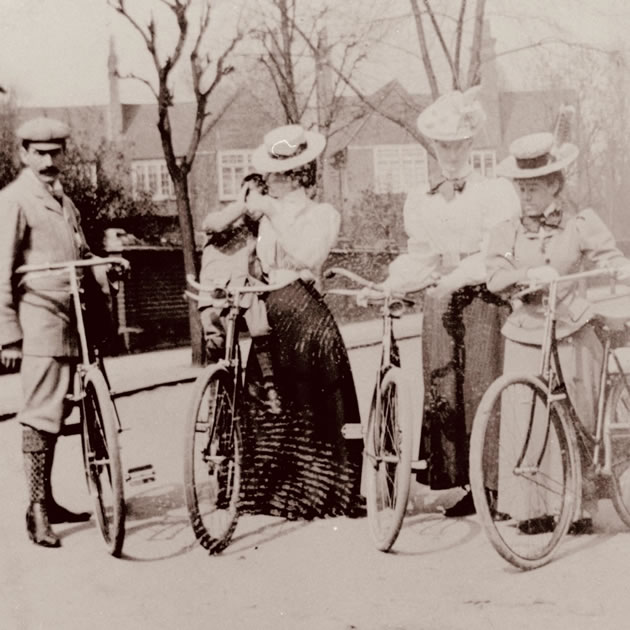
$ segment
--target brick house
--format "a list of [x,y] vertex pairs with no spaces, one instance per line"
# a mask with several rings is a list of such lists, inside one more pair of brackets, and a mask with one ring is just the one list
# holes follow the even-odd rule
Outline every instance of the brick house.
[[[436,175],[436,164],[414,138],[393,122],[368,109],[358,119],[355,114],[362,104],[355,97],[346,98],[347,113],[341,112],[324,154],[323,195],[342,213],[341,249],[370,250],[370,261],[362,261],[363,269],[374,263],[379,252],[386,254],[405,244],[401,212],[404,196],[410,187],[419,184],[429,188]],[[191,172],[190,187],[194,223],[198,227],[207,212],[235,198],[241,179],[249,169],[251,153],[259,145],[266,130],[283,123],[282,109],[270,86],[233,85],[225,81],[208,103],[216,122],[202,140]],[[109,65],[110,102],[103,106],[22,109],[18,116],[23,119],[43,115],[60,118],[71,126],[73,138],[79,145],[94,149],[104,140],[118,145],[128,165],[130,184],[134,191],[146,191],[154,198],[159,216],[176,227],[175,193],[164,160],[157,126],[156,104],[129,104],[120,102],[115,54],[110,52]],[[144,247],[124,249],[134,269],[125,291],[119,296],[118,311],[123,346],[126,351],[155,348],[187,342],[187,308],[183,298],[183,265],[178,247]],[[492,64],[485,64],[482,95],[489,122],[475,141],[472,167],[492,177],[497,162],[506,155],[509,142],[523,133],[552,128],[558,106],[574,100],[570,91],[506,92],[498,90],[498,76]],[[394,79],[370,98],[414,124],[418,115],[431,99],[425,95],[410,94]],[[177,103],[170,112],[176,154],[184,154],[194,119],[195,103]],[[362,203],[368,190],[375,204],[371,215]],[[365,241],[356,237],[359,225],[365,229]],[[377,224],[389,221],[380,234]],[[156,291],[162,297],[157,305],[155,299]],[[380,267],[371,269],[375,277]]]

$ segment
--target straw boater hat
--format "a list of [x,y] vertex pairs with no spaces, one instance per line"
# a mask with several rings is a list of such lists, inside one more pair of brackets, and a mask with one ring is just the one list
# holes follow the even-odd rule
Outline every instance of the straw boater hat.
[[542,132],[524,136],[513,141],[509,148],[511,155],[503,160],[497,167],[496,171],[497,175],[513,179],[527,179],[541,177],[564,169],[576,159],[579,153],[578,147],[571,143],[566,143],[556,146],[554,142],[554,134],[546,132]]
[[64,145],[70,133],[69,127],[61,121],[52,118],[42,117],[38,117],[25,122],[17,129],[16,134],[20,141],[25,142],[36,143],[40,149],[47,150],[59,148]]
[[315,159],[324,149],[326,142],[325,137],[317,132],[304,130],[300,125],[294,124],[276,128],[265,135],[263,144],[252,153],[252,164],[257,171],[267,173],[285,172],[307,164]]
[[467,139],[475,136],[485,123],[486,115],[477,98],[481,86],[475,86],[463,92],[453,91],[443,95],[421,112],[417,120],[417,126],[421,133],[430,139],[442,141],[451,141]]

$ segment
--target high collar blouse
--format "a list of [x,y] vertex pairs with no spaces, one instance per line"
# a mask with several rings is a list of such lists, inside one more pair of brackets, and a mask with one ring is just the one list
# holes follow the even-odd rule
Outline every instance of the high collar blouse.
[[420,188],[409,191],[403,210],[405,231],[408,237],[408,250],[391,263],[386,284],[394,288],[409,289],[421,286],[435,273],[443,274],[453,271],[463,277],[463,284],[478,284],[485,281],[486,272],[484,261],[489,232],[492,227],[510,217],[518,215],[520,202],[512,184],[504,178],[486,178],[473,171],[467,178],[464,190],[448,200],[439,192],[432,193]]
[[[546,265],[553,267],[562,275],[578,272],[586,266],[595,268],[623,266],[629,262],[616,246],[613,235],[604,223],[592,209],[585,209],[575,214],[565,209],[558,227],[541,227],[535,231],[527,229],[517,218],[499,224],[492,230],[486,262],[488,272],[487,285],[491,291],[501,294],[509,294],[516,284],[527,282],[527,273],[530,268]],[[584,297],[580,285],[565,283],[559,286],[557,337],[561,339],[580,329],[592,316],[591,305]],[[545,310],[540,300],[533,300],[519,305],[510,316],[503,329],[503,334],[510,339],[523,343],[540,344],[544,326]]]
[[340,226],[340,215],[334,207],[326,203],[316,203],[307,196],[304,189],[300,188],[279,199],[251,194],[247,206],[264,213],[260,223],[256,251],[263,269],[268,276],[270,283],[283,283],[302,277],[318,277],[324,262],[338,238]]

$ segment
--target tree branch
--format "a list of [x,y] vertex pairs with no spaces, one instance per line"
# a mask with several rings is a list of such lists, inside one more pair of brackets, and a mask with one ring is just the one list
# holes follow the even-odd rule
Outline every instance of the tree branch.
[[409,0],[415,21],[417,34],[420,47],[422,60],[428,82],[430,87],[432,99],[436,100],[439,95],[439,89],[436,76],[433,67],[429,53],[420,10],[416,0]]
[[459,82],[453,60],[434,13],[429,3],[429,0],[423,0],[426,9],[441,47],[451,70],[453,87],[457,90]]
[[481,52],[483,41],[485,6],[486,0],[477,0],[475,11],[474,27],[467,81],[466,85],[461,87],[464,89],[471,87],[480,83],[481,78],[480,74],[481,62]]
[[459,85],[461,60],[461,51],[463,36],[464,21],[467,2],[465,0],[461,0],[460,10],[458,15],[455,36],[454,70],[454,77],[453,88],[457,89]]

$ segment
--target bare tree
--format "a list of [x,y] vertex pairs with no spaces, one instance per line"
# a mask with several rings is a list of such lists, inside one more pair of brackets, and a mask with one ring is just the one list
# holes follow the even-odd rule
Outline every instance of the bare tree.
[[[366,57],[365,47],[360,46],[365,34],[357,29],[344,35],[343,42],[339,40],[329,44],[327,24],[335,20],[334,11],[325,3],[314,13],[306,0],[269,0],[268,11],[262,13],[253,32],[261,45],[262,53],[258,60],[267,70],[283,109],[286,122],[303,124],[306,128],[316,124],[320,132],[328,137],[365,115],[365,108],[358,108],[348,114],[347,103],[343,100],[344,84],[340,75],[352,76],[356,68]],[[339,48],[338,63],[339,73],[331,72],[328,61],[334,48]],[[343,124],[339,125],[339,115],[345,107],[345,116]]]
[[[109,0],[110,6],[130,23],[141,37],[151,57],[156,76],[152,79],[131,74],[125,76],[142,82],[150,89],[157,102],[158,119],[157,123],[166,164],[174,185],[177,210],[182,238],[185,272],[196,276],[197,268],[193,223],[188,179],[201,139],[216,120],[211,120],[208,108],[208,99],[224,77],[230,74],[234,69],[229,60],[236,46],[243,36],[240,30],[214,58],[205,48],[208,33],[211,23],[212,0],[205,0],[201,3],[197,30],[193,28],[191,10],[193,0],[155,0],[169,9],[177,25],[177,37],[171,51],[165,52],[158,46],[159,27],[152,13],[147,25],[131,14],[125,0]],[[173,131],[169,115],[175,99],[171,85],[173,73],[188,47],[192,47],[188,57],[196,106],[195,117],[185,155],[176,155],[173,143]],[[191,303],[189,310],[193,363],[202,363],[202,332],[197,311]]]

